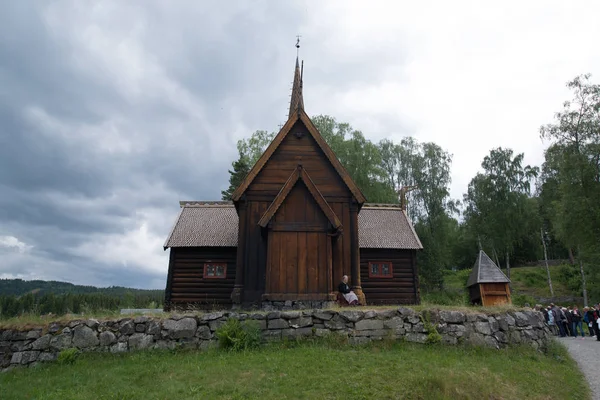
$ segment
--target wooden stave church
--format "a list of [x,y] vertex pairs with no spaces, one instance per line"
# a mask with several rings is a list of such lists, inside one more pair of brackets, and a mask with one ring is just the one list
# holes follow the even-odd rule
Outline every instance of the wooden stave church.
[[315,307],[326,306],[337,298],[337,286],[343,275],[348,275],[350,285],[362,304],[420,304],[420,299],[416,253],[422,245],[403,208],[394,204],[369,204],[361,192],[304,111],[302,74],[297,58],[288,120],[234,193],[231,201],[181,201],[179,214],[163,247],[170,250],[168,274],[165,295],[165,311],[192,306],[198,308],[227,308],[235,305],[250,308],[287,303]]

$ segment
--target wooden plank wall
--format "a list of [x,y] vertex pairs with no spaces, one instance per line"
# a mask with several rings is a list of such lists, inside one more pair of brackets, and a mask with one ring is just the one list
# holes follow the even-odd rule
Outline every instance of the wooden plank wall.
[[271,222],[272,230],[269,234],[267,269],[267,285],[266,292],[270,294],[287,294],[287,295],[316,293],[325,294],[330,291],[328,255],[329,250],[327,241],[332,239],[327,235],[328,220],[302,181],[298,181],[282,204]]
[[[235,280],[236,248],[226,247],[213,247],[211,248],[172,248],[172,267],[170,285],[167,289],[170,295],[170,300],[172,307],[184,307],[189,304],[197,303],[220,306],[231,306],[231,295]],[[226,279],[203,279],[204,262],[227,263]]]
[[[367,304],[373,305],[382,304],[418,304],[419,300],[418,291],[415,283],[416,279],[413,267],[414,250],[372,249],[360,249],[360,271],[363,291],[366,297]],[[369,261],[392,261],[393,278],[369,278],[368,267]]]
[[[246,196],[270,196],[273,200],[298,164],[302,165],[327,201],[334,200],[348,201],[352,195],[321,149],[302,123],[298,121],[287,135],[245,192]],[[296,137],[295,132],[303,133],[301,138]]]
[[[350,275],[351,246],[350,213],[351,193],[302,123],[297,123],[256,177],[244,194],[248,205],[246,215],[246,227],[244,261],[245,270],[244,279],[244,303],[260,301],[261,296],[265,291],[267,246],[267,237],[262,234],[258,222],[298,164],[302,164],[323,196],[340,220],[344,229],[344,234],[333,242],[332,253],[333,265],[331,290],[336,290],[338,282],[344,274]],[[304,135],[299,139],[293,134],[300,130]]]

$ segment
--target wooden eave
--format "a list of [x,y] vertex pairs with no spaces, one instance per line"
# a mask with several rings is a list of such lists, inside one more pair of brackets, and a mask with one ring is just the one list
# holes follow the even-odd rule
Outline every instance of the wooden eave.
[[306,170],[300,164],[290,176],[274,200],[270,205],[257,224],[265,229],[291,191],[292,189],[299,180],[302,180],[310,193],[335,230],[340,230],[342,225],[339,219],[324,198],[310,177]]
[[323,152],[340,177],[353,195],[357,203],[361,206],[366,202],[366,198],[337,158],[334,152],[325,141],[304,110],[299,108],[288,120],[247,175],[244,180],[232,195],[232,200],[237,203],[241,198],[252,182],[263,168],[297,121],[301,121]]

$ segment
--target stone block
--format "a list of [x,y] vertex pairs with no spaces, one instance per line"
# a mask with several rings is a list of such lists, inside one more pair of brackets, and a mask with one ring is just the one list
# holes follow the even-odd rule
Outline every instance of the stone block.
[[378,330],[383,329],[384,325],[382,320],[374,319],[365,319],[355,323],[355,330],[359,331],[364,330]]
[[369,310],[364,313],[364,319],[369,319],[376,318],[377,316],[377,312],[373,310]]
[[411,331],[417,333],[428,333],[424,326],[425,325],[421,322],[418,323],[413,325],[412,326]]
[[99,321],[95,319],[89,319],[85,321],[85,325],[90,328],[94,330],[96,330],[97,329],[99,325]]
[[491,325],[487,322],[475,322],[475,328],[476,332],[486,335],[491,335],[492,333],[490,326]]
[[204,321],[211,321],[219,319],[223,317],[224,316],[224,312],[219,312],[221,311],[217,312],[208,313],[202,316],[201,320]]
[[268,320],[268,329],[282,329],[290,327],[288,321],[278,318],[280,319],[272,319]]
[[50,342],[52,338],[52,335],[48,334],[39,338],[32,343],[31,348],[34,350],[45,350],[49,348],[50,346]]
[[193,337],[196,331],[197,327],[197,321],[193,318],[188,317],[178,320],[174,320],[170,319],[163,321],[163,328],[167,330],[170,337],[174,339],[177,339]]
[[87,348],[91,347],[98,346],[99,342],[96,332],[91,328],[85,325],[79,325],[74,329],[73,342],[74,345],[79,348]]
[[288,320],[295,319],[301,317],[301,312],[297,311],[285,311],[281,313],[280,318]]
[[25,351],[21,352],[15,353],[12,356],[11,360],[11,364],[19,364],[24,365],[32,363],[38,360],[38,357],[40,353],[40,351]]
[[505,319],[510,328],[510,326],[515,326],[516,322],[514,317],[513,319],[513,316],[507,313],[505,316]]
[[485,336],[483,334],[471,332],[471,333],[465,336],[465,342],[473,346],[486,346]]
[[331,311],[319,310],[317,310],[312,313],[312,314],[314,317],[324,321],[326,321],[330,320],[334,317],[335,313]]
[[135,325],[135,332],[140,333],[142,333],[146,331],[146,327],[145,324],[141,323]]
[[26,339],[30,340],[34,340],[37,339],[41,337],[41,330],[32,330],[28,332],[27,331]]
[[489,317],[488,320],[490,327],[492,333],[499,331],[499,324],[495,317]]
[[[345,320],[351,322],[356,322],[365,317],[365,313],[361,311],[356,311],[344,310],[346,311],[341,311],[337,314],[340,316]],[[376,315],[372,315],[374,316],[370,318],[372,318]]]
[[499,349],[499,345],[496,339],[492,336],[486,336],[484,339],[484,340],[486,347],[492,348]]
[[289,321],[291,327],[295,328],[299,328],[308,327],[313,325],[313,322],[311,317],[298,317],[300,318],[293,319]]
[[121,353],[126,352],[128,351],[127,342],[119,342],[110,347],[110,352],[113,353]]
[[391,309],[387,310],[376,310],[377,318],[386,320],[394,317],[397,315],[397,311],[394,309]]
[[414,315],[411,315],[406,318],[407,322],[414,325],[415,324],[417,324],[421,322],[421,319],[419,315],[412,314]]
[[506,334],[503,332],[499,331],[495,333],[494,336],[498,342],[503,343],[508,343],[508,340]]
[[100,346],[109,346],[113,344],[117,341],[116,337],[113,332],[108,331],[104,331],[99,334],[99,342]]
[[466,318],[465,314],[461,312],[455,311],[440,311],[439,313],[440,321],[453,324],[457,324],[465,322]]
[[524,327],[530,325],[528,316],[521,312],[515,312],[514,315],[516,326],[520,327]]
[[328,321],[324,321],[324,324],[325,328],[332,330],[338,330],[345,329],[346,327],[346,321],[339,315],[335,315],[332,319]]
[[197,329],[195,336],[201,338],[199,339],[207,340],[212,339],[214,336],[209,327],[204,325],[200,325]]
[[275,319],[280,319],[281,315],[281,312],[279,311],[272,311],[267,314],[267,318],[268,320]]
[[225,318],[221,318],[223,319],[213,320],[209,322],[209,326],[210,330],[214,332],[215,331],[217,330],[226,323],[227,320]]
[[266,315],[264,314],[258,313],[254,313],[250,315],[249,318],[255,320],[264,320],[266,319]]
[[72,347],[72,339],[70,334],[66,334],[64,333],[55,336],[51,338],[50,343],[50,347],[55,349],[60,350],[66,349]]
[[415,311],[412,309],[404,307],[399,307],[397,311],[400,316],[403,317],[409,317],[415,315]]
[[70,328],[74,328],[79,325],[85,322],[81,320],[73,320],[69,322],[68,322],[67,326]]
[[159,334],[161,330],[160,325],[157,321],[151,321],[146,324],[146,333],[152,335],[157,335]]
[[392,329],[404,328],[404,322],[402,318],[396,316],[383,322],[385,328]]
[[136,316],[133,321],[136,324],[144,324],[148,322],[149,320],[150,319],[146,316]]
[[119,332],[124,335],[129,335],[134,333],[135,331],[135,325],[133,321],[131,320],[125,320],[120,323],[119,328]]

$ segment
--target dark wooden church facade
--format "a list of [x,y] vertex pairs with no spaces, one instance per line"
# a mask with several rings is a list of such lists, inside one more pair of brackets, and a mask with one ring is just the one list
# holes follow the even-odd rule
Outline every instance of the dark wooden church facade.
[[363,304],[419,304],[419,297],[416,253],[422,246],[404,210],[395,205],[369,204],[304,111],[301,72],[297,60],[288,120],[234,193],[231,202],[180,202],[181,211],[164,246],[170,253],[165,305],[166,309],[189,306],[228,307],[235,303],[247,307],[276,302],[292,301],[312,305],[336,300],[338,282],[347,274],[350,285]]

